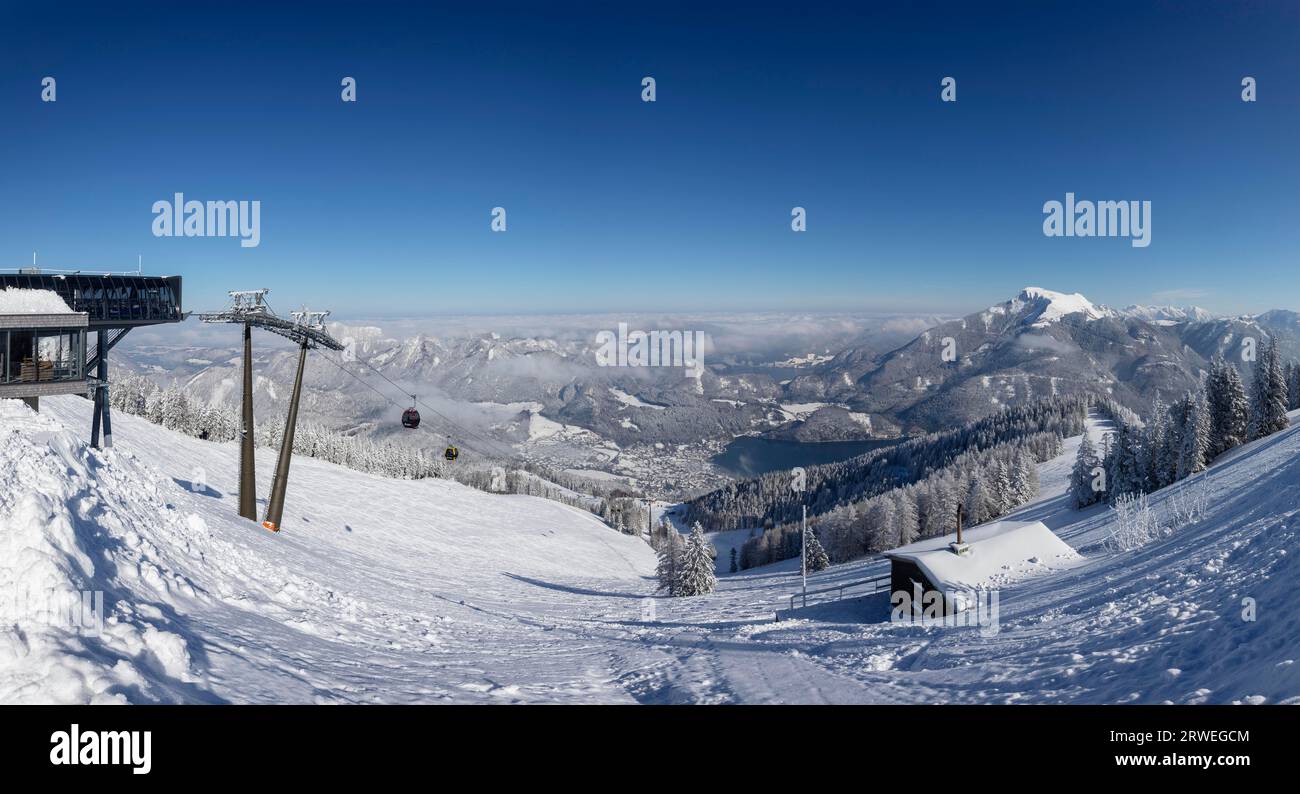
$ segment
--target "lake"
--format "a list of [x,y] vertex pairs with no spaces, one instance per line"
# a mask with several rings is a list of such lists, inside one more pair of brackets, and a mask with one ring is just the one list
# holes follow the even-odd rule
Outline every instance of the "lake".
[[867,452],[899,443],[902,439],[881,439],[854,441],[810,442],[769,439],[760,437],[747,436],[737,438],[727,446],[725,450],[711,459],[713,464],[738,477],[749,477],[773,471],[834,462],[848,459]]

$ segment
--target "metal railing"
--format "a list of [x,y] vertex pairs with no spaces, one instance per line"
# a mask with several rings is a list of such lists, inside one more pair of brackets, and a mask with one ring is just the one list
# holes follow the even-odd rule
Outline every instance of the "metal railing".
[[790,596],[790,610],[794,611],[796,599],[802,599],[802,607],[808,607],[808,596],[822,595],[828,593],[837,593],[836,597],[830,601],[842,600],[847,589],[870,585],[872,590],[864,595],[872,595],[881,591],[880,584],[884,583],[884,591],[888,591],[891,579],[889,573],[871,578],[804,592],[795,593]]

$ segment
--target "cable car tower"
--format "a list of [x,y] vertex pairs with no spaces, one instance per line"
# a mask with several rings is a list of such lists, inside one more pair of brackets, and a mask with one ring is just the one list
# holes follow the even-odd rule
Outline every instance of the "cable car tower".
[[221,312],[200,314],[203,323],[240,323],[243,327],[243,389],[240,437],[241,441],[240,494],[239,516],[256,521],[253,400],[252,395],[252,357],[251,330],[254,325],[274,316],[264,300],[269,289],[244,291],[232,291],[228,293],[232,299],[229,307]]
[[204,323],[241,323],[244,327],[243,393],[241,440],[240,516],[256,521],[252,380],[251,329],[255,326],[292,340],[300,346],[299,359],[283,438],[272,485],[272,491],[263,526],[272,531],[279,531],[286,490],[307,351],[312,348],[323,347],[333,350],[342,350],[343,346],[324,329],[324,319],[330,312],[303,310],[291,313],[292,321],[278,317],[264,301],[269,290],[230,291],[231,305],[222,311],[199,315]]
[[324,318],[328,316],[329,311],[309,311],[305,309],[291,313],[294,321],[290,324],[276,318],[281,325],[265,325],[266,329],[298,342],[300,349],[297,370],[281,448],[272,485],[272,491],[263,526],[274,532],[279,532],[290,465],[305,362],[308,349],[315,347],[326,347],[333,350],[341,350],[345,347],[324,330]]

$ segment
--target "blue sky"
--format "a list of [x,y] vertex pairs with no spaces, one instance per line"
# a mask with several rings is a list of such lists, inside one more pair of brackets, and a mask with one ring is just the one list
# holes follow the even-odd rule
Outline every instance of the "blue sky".
[[[189,309],[217,306],[228,289],[269,286],[277,309],[305,303],[343,317],[458,313],[744,309],[966,311],[1003,299],[1028,284],[1084,293],[1098,302],[1193,302],[1225,313],[1300,305],[1300,7],[1293,3],[913,3],[860,9],[859,4],[472,4],[481,7],[353,4],[275,9],[271,3],[41,5],[4,2],[0,9],[0,268],[26,265],[34,249],[48,268],[126,269],[143,254],[146,271],[184,275]],[[1152,244],[1142,250],[1121,239],[1044,238],[1042,204],[1069,191],[1084,199],[1152,201]],[[151,205],[179,191],[194,199],[261,200],[261,245],[247,249],[231,238],[155,238]],[[1244,75],[1258,79],[1259,102],[1239,101]],[[958,102],[939,102],[940,79],[958,80]],[[790,231],[790,209],[808,208],[808,232]],[[57,103],[40,102],[41,77],[57,78]],[[358,102],[339,101],[343,76],[358,80]],[[490,232],[493,206],[507,208],[509,231]],[[657,79],[658,102],[639,100],[644,75]]]

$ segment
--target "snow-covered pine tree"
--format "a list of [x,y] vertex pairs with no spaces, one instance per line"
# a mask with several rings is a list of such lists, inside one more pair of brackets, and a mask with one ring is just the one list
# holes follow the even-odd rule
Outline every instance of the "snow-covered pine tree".
[[940,477],[935,487],[932,508],[935,513],[935,520],[926,532],[931,536],[946,534],[951,528],[958,504],[962,502],[957,483],[951,473],[945,472]]
[[1182,432],[1182,442],[1178,464],[1177,478],[1183,479],[1205,469],[1210,441],[1210,431],[1209,412],[1205,391],[1197,391],[1195,395],[1189,394],[1186,399],[1188,404]]
[[913,495],[906,489],[900,489],[895,492],[893,517],[899,545],[906,545],[915,541],[919,535],[919,528],[917,518],[917,508]]
[[990,519],[989,496],[980,470],[978,466],[971,474],[964,506],[965,519],[971,526],[983,523]]
[[1248,428],[1249,415],[1248,402],[1241,376],[1236,368],[1225,364],[1226,428],[1230,434],[1226,437],[1230,444],[1228,448],[1233,448],[1245,442]]
[[1165,438],[1165,448],[1162,452],[1162,457],[1167,458],[1169,463],[1166,486],[1181,479],[1178,474],[1182,454],[1184,431],[1190,413],[1193,399],[1191,392],[1187,392],[1174,401],[1170,407],[1170,416],[1168,426],[1168,431]]
[[137,416],[143,416],[147,414],[150,396],[158,390],[156,384],[143,377],[129,373],[125,373],[112,379],[112,386],[109,391],[110,397],[110,403],[113,410]]
[[1229,364],[1221,356],[1216,356],[1212,364],[1210,376],[1207,382],[1207,397],[1210,413],[1210,448],[1208,454],[1210,460],[1244,442],[1247,429],[1247,401],[1240,377],[1235,367]]
[[1080,509],[1097,502],[1101,495],[1093,490],[1094,470],[1100,463],[1096,449],[1086,432],[1079,446],[1070,481],[1070,493],[1074,509]]
[[921,536],[928,537],[939,533],[945,516],[944,499],[938,478],[934,478],[927,481],[918,491],[917,497],[918,513],[918,529]]
[[1122,424],[1116,433],[1111,456],[1111,466],[1107,473],[1107,482],[1109,489],[1108,498],[1112,501],[1121,496],[1144,493],[1146,478],[1141,465],[1139,444],[1140,431],[1127,424]]
[[737,556],[737,550],[735,546],[730,549],[730,558],[729,573],[735,573],[738,571]]
[[1300,409],[1300,365],[1292,361],[1289,365],[1288,385],[1289,405],[1290,410],[1295,410]]
[[1142,478],[1141,492],[1150,492],[1166,485],[1171,477],[1164,474],[1165,468],[1175,462],[1167,458],[1169,427],[1169,411],[1161,396],[1157,393],[1150,420],[1134,440],[1138,442],[1136,447]]
[[159,425],[163,425],[163,409],[164,405],[163,392],[160,390],[156,390],[148,395],[146,410],[144,415],[147,420],[154,424]]
[[1183,428],[1190,405],[1191,399],[1190,395],[1186,395],[1167,410],[1165,417],[1162,437],[1156,454],[1157,470],[1156,488],[1164,487],[1178,480],[1178,467],[1183,441]]
[[1019,451],[1016,456],[1013,471],[1013,487],[1017,496],[1016,506],[1026,503],[1040,494],[1040,484],[1036,462],[1033,453],[1028,451]]
[[862,528],[863,552],[871,554],[897,546],[898,536],[890,534],[893,527],[892,502],[881,496],[867,501],[861,518]]
[[1267,436],[1286,428],[1290,424],[1287,415],[1287,389],[1282,370],[1276,339],[1271,339],[1268,345],[1257,358],[1252,382],[1248,438],[1252,440]]
[[818,539],[815,531],[809,527],[806,534],[806,557],[807,569],[810,573],[824,570],[830,566],[830,559]]
[[915,499],[917,507],[918,518],[917,520],[918,532],[922,537],[929,534],[928,528],[933,520],[933,508],[931,483],[926,482],[916,489]]
[[1211,360],[1203,382],[1208,410],[1209,432],[1209,446],[1206,458],[1211,459],[1221,452],[1221,442],[1225,421],[1223,405],[1224,376],[1222,371],[1225,363],[1221,355],[1216,354]]
[[998,517],[1010,511],[1017,503],[1011,485],[1010,473],[1007,465],[1004,460],[999,459],[994,461],[992,468],[992,475],[989,490],[990,518]]
[[188,422],[188,404],[182,392],[173,385],[163,391],[159,403],[159,413],[162,426],[169,430],[185,432]]
[[696,521],[685,544],[676,578],[673,596],[694,596],[712,593],[716,588],[715,564],[710,549],[709,541],[705,537],[700,523]]
[[1009,512],[1019,506],[1033,496],[1026,479],[1029,473],[1024,464],[1024,454],[1018,449],[1014,449],[1007,462],[1007,470],[1009,485],[1009,495],[1005,512]]
[[1105,473],[1105,490],[1098,495],[1099,501],[1110,501],[1110,476],[1116,467],[1115,452],[1115,439],[1119,433],[1109,432],[1103,435],[1102,442],[1099,452],[1100,465]]
[[660,589],[664,590],[670,595],[675,595],[677,576],[681,566],[681,560],[684,543],[679,532],[672,525],[667,525],[665,533],[658,551],[658,562],[656,570],[656,575]]

